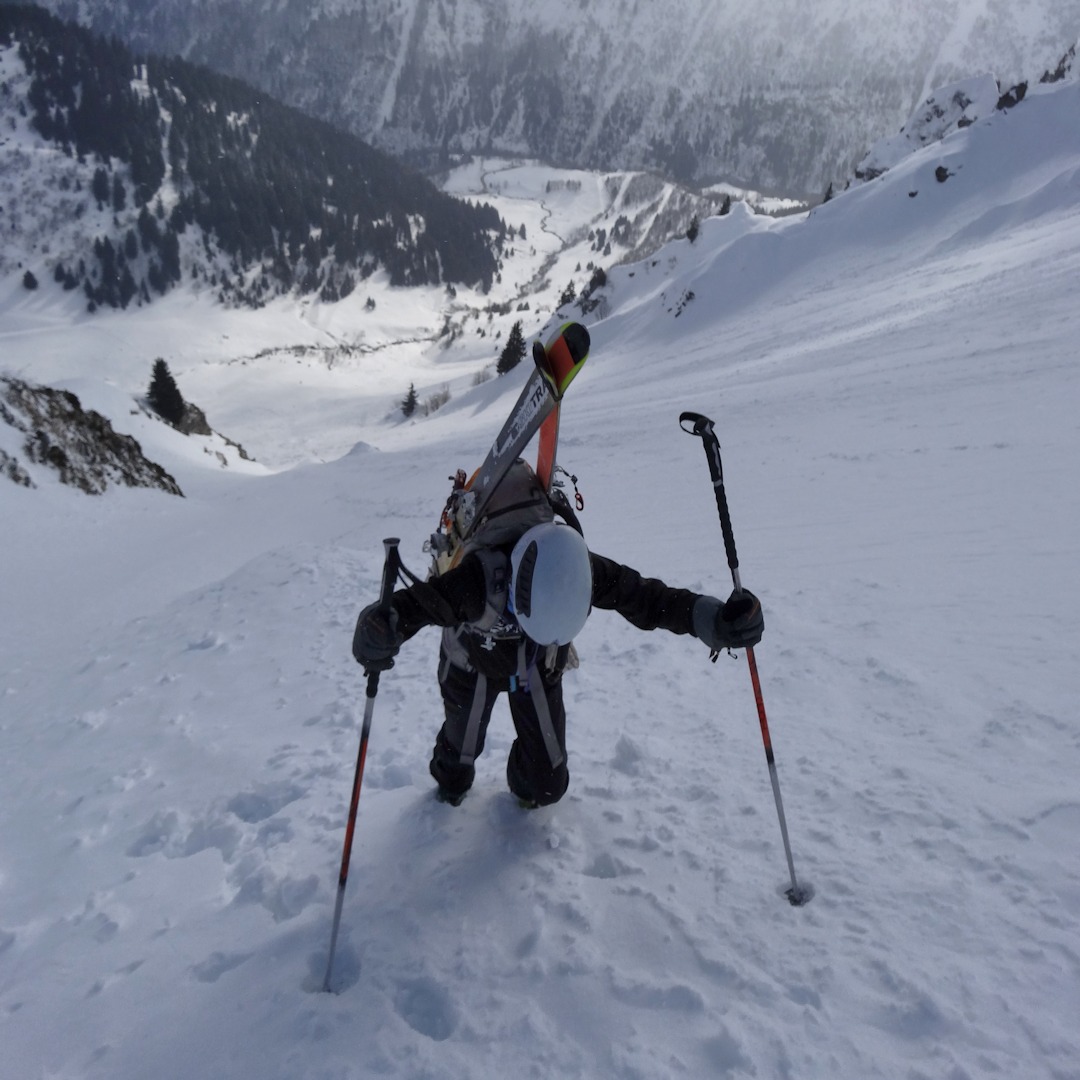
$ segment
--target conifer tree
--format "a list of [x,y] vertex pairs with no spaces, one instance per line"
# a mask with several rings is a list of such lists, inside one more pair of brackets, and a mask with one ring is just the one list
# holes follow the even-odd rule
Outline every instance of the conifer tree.
[[405,418],[409,418],[414,414],[418,404],[418,395],[414,384],[411,383],[408,393],[401,403],[401,408]]
[[157,414],[173,425],[178,424],[184,416],[185,403],[174,379],[170,372],[166,363],[161,357],[154,361],[151,383],[147,395],[148,402]]
[[514,368],[524,358],[526,351],[525,341],[522,330],[522,324],[519,319],[513,325],[509,333],[508,338],[497,363],[497,372],[501,375],[505,374]]

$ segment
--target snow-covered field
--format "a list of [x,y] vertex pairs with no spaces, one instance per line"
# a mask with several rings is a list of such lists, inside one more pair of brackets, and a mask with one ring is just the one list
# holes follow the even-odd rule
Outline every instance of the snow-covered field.
[[[816,894],[802,909],[786,904],[787,870],[745,663],[597,612],[578,641],[583,666],[566,678],[572,787],[559,806],[523,813],[503,788],[509,717],[497,716],[474,790],[459,809],[435,803],[425,764],[439,718],[433,630],[412,641],[379,688],[332,994],[320,993],[364,687],[348,652],[354,614],[377,593],[384,535],[396,535],[416,571],[455,466],[472,467],[489,444],[524,375],[471,385],[471,374],[493,360],[490,338],[443,351],[423,341],[329,366],[283,349],[376,333],[358,307],[228,313],[179,295],[136,313],[87,318],[9,280],[0,288],[0,346],[5,370],[71,388],[139,440],[179,480],[187,498],[121,490],[93,499],[39,479],[37,491],[1,485],[0,630],[0,1078],[477,1078],[1080,1078],[1080,584],[1076,469],[1080,459],[1080,83],[1039,90],[801,218],[773,221],[738,209],[644,263],[611,271],[607,318],[592,324],[593,354],[565,404],[561,461],[579,477],[591,546],[669,582],[725,595],[730,587],[704,454],[676,423],[685,408],[717,421],[744,582],[764,599],[768,631],[757,653],[798,875]],[[225,469],[165,427],[129,414],[156,355],[166,356],[184,391],[263,465]],[[410,383],[453,386],[452,401],[427,419],[404,424],[392,407]],[[408,325],[410,296],[380,297],[376,318]]]

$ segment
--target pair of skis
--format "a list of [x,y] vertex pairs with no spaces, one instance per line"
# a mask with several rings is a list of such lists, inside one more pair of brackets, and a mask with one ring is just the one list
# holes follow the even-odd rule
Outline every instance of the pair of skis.
[[454,489],[441,518],[439,531],[433,535],[428,546],[440,573],[453,564],[455,555],[483,517],[485,508],[513,462],[521,456],[532,439],[539,433],[536,474],[547,492],[553,484],[558,440],[561,401],[567,389],[586,361],[590,346],[590,336],[583,324],[571,322],[562,325],[545,343],[533,342],[532,355],[535,367],[479,469],[467,481],[463,471],[458,471]]
[[546,489],[550,489],[553,477],[558,438],[560,403],[569,385],[586,361],[590,346],[589,332],[581,323],[565,323],[544,345],[538,340],[533,343],[532,352],[535,368],[480,468],[471,480],[468,489],[476,494],[475,515],[478,519],[485,505],[512,462],[519,458],[536,431],[540,432],[536,472]]

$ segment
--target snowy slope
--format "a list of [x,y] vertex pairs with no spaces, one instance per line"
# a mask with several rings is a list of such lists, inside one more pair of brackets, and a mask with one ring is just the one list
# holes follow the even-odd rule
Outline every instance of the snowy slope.
[[[456,392],[451,406],[411,426],[387,417],[401,374],[385,366],[337,388],[358,418],[355,452],[263,476],[209,468],[162,443],[157,450],[188,498],[125,491],[92,500],[64,490],[1,487],[0,632],[4,794],[0,809],[0,1077],[442,1077],[1080,1077],[1080,931],[1077,510],[1074,473],[1080,444],[1075,287],[1080,263],[1080,84],[1034,90],[1022,106],[957,132],[802,218],[774,221],[739,211],[611,278],[608,317],[592,325],[594,353],[566,404],[561,458],[581,479],[592,546],[673,583],[725,594],[729,586],[703,452],[676,424],[687,407],[717,419],[744,581],[763,597],[769,625],[758,654],[797,870],[816,896],[801,910],[783,901],[787,874],[745,665],[597,612],[579,641],[583,667],[567,678],[572,787],[558,807],[523,814],[503,789],[510,724],[497,717],[474,791],[457,810],[433,802],[425,761],[438,721],[434,632],[419,635],[380,685],[336,970],[338,994],[320,994],[363,686],[347,651],[355,612],[377,592],[383,536],[395,533],[416,570],[454,466],[477,461],[519,385],[512,377]],[[85,379],[87,346],[101,375],[121,383],[150,335],[149,313],[68,330],[5,304],[4,363]],[[332,456],[340,413],[321,435],[328,396],[306,395],[301,364],[293,382],[276,366],[240,438],[257,458],[288,417],[312,456]],[[285,332],[284,311],[226,325],[195,304],[160,312],[162,334],[189,327],[191,380]],[[215,378],[220,401],[192,395],[212,416],[243,414],[247,386]]]

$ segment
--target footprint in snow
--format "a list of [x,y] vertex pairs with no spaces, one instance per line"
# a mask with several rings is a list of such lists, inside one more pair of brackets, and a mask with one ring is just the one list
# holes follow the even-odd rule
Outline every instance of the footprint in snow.
[[205,960],[193,966],[191,970],[197,980],[206,983],[214,983],[224,974],[239,967],[251,957],[252,953],[237,953],[227,954],[216,950]]
[[604,852],[597,855],[582,871],[585,876],[606,880],[614,879],[623,876],[644,873],[641,869],[622,862],[614,857],[610,853]]
[[259,785],[252,791],[239,793],[229,801],[226,808],[243,822],[250,824],[256,824],[274,815],[290,803],[302,797],[306,793],[299,786],[285,782]]
[[404,1021],[417,1032],[435,1041],[444,1041],[452,1035],[458,1024],[458,1015],[456,1007],[445,989],[429,978],[423,977],[402,982],[399,986],[394,998],[395,1009]]

